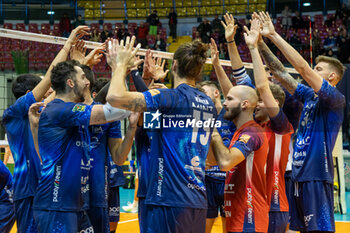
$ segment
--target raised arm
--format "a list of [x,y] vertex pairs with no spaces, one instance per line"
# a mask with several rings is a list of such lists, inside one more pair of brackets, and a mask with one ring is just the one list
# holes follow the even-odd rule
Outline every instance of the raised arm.
[[32,135],[35,148],[36,151],[41,163],[42,163],[42,159],[39,152],[38,137],[38,132],[39,122],[40,116],[45,107],[45,103],[43,102],[39,102],[32,104],[28,112],[28,116],[30,124],[30,127]]
[[219,53],[215,42],[214,39],[211,39],[210,50],[211,48],[211,58],[214,69],[221,88],[225,97],[233,86],[230,80],[227,76],[224,70],[219,61]]
[[243,28],[245,29],[244,37],[247,45],[250,51],[253,63],[253,69],[256,87],[258,90],[261,98],[265,105],[268,114],[271,119],[277,116],[280,110],[278,104],[273,96],[269,86],[269,84],[259,52],[257,43],[258,43],[260,27],[260,23],[258,19],[253,19],[251,22],[250,32],[247,27]]
[[147,108],[145,99],[142,93],[136,92],[128,92],[125,81],[127,69],[133,66],[133,60],[139,48],[139,44],[134,50],[133,48],[135,41],[135,37],[133,36],[130,43],[130,37],[127,37],[124,47],[124,41],[122,40],[119,46],[117,39],[112,41],[112,48],[108,50],[107,56],[111,57],[111,65],[113,74],[109,90],[107,96],[107,101],[114,107],[130,110],[136,112],[144,112]]
[[319,91],[321,87],[323,82],[323,78],[313,70],[301,55],[290,45],[275,31],[273,24],[268,13],[260,12],[259,16],[261,21],[263,25],[262,35],[268,37],[280,50],[286,58],[299,73],[306,82],[313,88],[315,92]]
[[135,135],[138,120],[140,113],[132,113],[129,118],[129,124],[128,129],[123,140],[113,138],[109,138],[108,140],[108,144],[112,158],[112,159],[117,165],[122,166],[125,161],[127,158],[129,151],[130,151],[133,144],[133,139]]
[[54,66],[60,62],[65,61],[71,48],[77,41],[79,39],[85,35],[89,34],[88,33],[89,28],[86,26],[79,26],[71,32],[71,33],[64,46],[63,47],[57,55],[51,64],[44,77],[42,81],[34,88],[32,92],[34,97],[36,101],[41,101],[43,98],[45,94],[49,89],[51,85],[51,71]]
[[222,24],[225,29],[225,36],[227,43],[229,55],[231,63],[232,69],[235,70],[239,69],[243,67],[243,64],[238,51],[234,38],[236,33],[237,25],[235,25],[235,21],[232,15],[227,13],[224,16],[225,22],[221,21]]

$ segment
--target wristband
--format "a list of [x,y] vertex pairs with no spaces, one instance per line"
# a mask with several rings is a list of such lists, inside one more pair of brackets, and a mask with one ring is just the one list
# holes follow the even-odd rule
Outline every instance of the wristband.
[[232,43],[235,41],[233,40],[231,41],[227,41],[227,44]]

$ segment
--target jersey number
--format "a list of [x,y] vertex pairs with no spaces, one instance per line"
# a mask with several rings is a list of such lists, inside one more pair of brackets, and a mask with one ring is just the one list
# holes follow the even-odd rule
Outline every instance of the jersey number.
[[[205,146],[208,142],[210,134],[210,127],[205,128],[204,126],[203,128],[205,132],[205,135],[201,134],[199,137],[200,139],[200,143]],[[198,135],[198,129],[197,124],[195,124],[193,129],[191,142],[194,143],[196,143]],[[193,110],[193,116],[196,122],[199,120],[201,120],[200,116],[201,114],[201,112],[197,110]],[[209,119],[213,118],[213,114],[209,113],[203,112],[203,121],[209,120]]]

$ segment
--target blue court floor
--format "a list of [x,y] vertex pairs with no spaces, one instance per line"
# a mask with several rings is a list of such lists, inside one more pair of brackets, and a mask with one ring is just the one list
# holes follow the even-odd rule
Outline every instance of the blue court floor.
[[[134,194],[134,189],[125,189],[121,188],[120,191],[120,198],[121,206],[123,206],[127,205],[127,202],[133,202]],[[335,221],[341,221],[350,222],[350,192],[346,192],[347,210],[347,214],[343,215],[335,213]],[[125,212],[122,209],[121,207],[121,212]]]

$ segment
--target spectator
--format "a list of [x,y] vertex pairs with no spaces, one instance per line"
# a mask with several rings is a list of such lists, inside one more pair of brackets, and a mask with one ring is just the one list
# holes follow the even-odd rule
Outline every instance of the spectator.
[[326,56],[331,57],[337,58],[337,57],[332,49],[328,49],[326,53]]
[[349,15],[345,21],[344,20],[344,25],[348,33],[350,33],[350,17]]
[[289,39],[289,42],[294,48],[298,50],[301,49],[301,41],[299,37],[298,37],[296,32],[295,31]]
[[91,34],[91,36],[90,40],[95,42],[99,42],[100,41],[100,37],[101,33],[96,29],[94,29]]
[[224,29],[221,23],[221,19],[220,21],[218,14],[216,14],[214,19],[211,24],[212,26],[213,31],[218,31],[221,37],[222,34],[224,34]]
[[195,35],[193,39],[192,37],[192,40],[198,40],[202,42],[201,37],[199,31],[195,31]]
[[135,33],[137,38],[137,42],[141,44],[142,48],[146,48],[147,42],[147,37],[149,29],[147,26],[145,26],[144,22],[141,21],[139,27],[137,28]]
[[288,6],[286,5],[283,11],[281,12],[282,16],[282,24],[285,29],[290,29],[288,28],[292,25],[291,16],[291,12]]
[[161,24],[160,23],[159,18],[157,14],[157,10],[153,10],[152,14],[147,18],[147,22],[148,22],[150,26],[149,30],[149,34],[152,35],[157,35],[157,26]]
[[165,40],[161,38],[159,34],[157,34],[155,43],[154,44],[154,49],[160,51],[166,51],[166,47],[167,45],[165,41],[163,41]]
[[292,19],[292,28],[297,29],[305,28],[305,23],[302,17],[301,17],[299,12],[297,11],[295,11],[295,15]]
[[333,32],[330,30],[328,30],[328,35],[325,39],[323,45],[326,50],[330,49],[334,49],[332,50],[337,51],[336,46],[336,39],[333,35]]
[[337,38],[337,47],[339,48],[344,44],[346,43],[349,38],[348,36],[348,32],[344,29],[343,28],[340,32],[340,33]]
[[64,12],[63,16],[60,21],[59,25],[59,29],[61,36],[66,37],[68,38],[72,29],[71,23],[69,18],[66,12],[65,14]]
[[203,42],[204,43],[210,43],[211,34],[212,28],[208,19],[204,19],[204,21],[199,25],[198,30],[200,34],[201,39]]
[[113,36],[113,35],[108,29],[107,25],[104,25],[103,28],[103,30],[100,36],[102,44],[103,43],[104,43],[107,38],[112,38]]
[[172,38],[174,43],[176,41],[177,35],[177,15],[173,8],[171,8],[168,16],[169,20],[170,35]]
[[350,11],[348,7],[347,7],[345,3],[342,3],[341,9],[338,9],[336,12],[335,17],[336,19],[345,20],[349,17],[347,16],[350,16]]
[[340,44],[338,54],[338,59],[344,64],[350,63],[350,52],[349,54],[350,48],[350,35],[348,32],[347,39],[345,41]]
[[122,24],[122,28],[118,29],[117,36],[119,40],[122,40],[126,41],[126,37],[129,36],[130,36],[130,35],[127,28],[126,28],[125,24]]
[[75,22],[73,24],[74,28],[75,28],[81,25],[85,25],[85,20],[82,19],[82,15],[78,15]]

